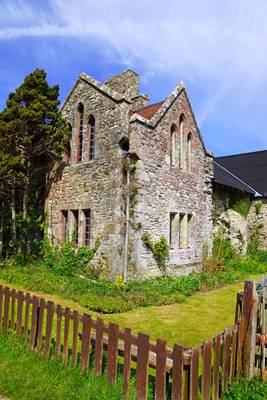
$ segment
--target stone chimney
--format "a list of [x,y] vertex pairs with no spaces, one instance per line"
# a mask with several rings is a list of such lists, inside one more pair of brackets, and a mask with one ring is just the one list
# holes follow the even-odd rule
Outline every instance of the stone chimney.
[[133,71],[132,70],[128,70],[124,72],[108,79],[105,83],[105,84],[116,92],[121,94],[129,99],[131,99],[138,96],[139,94],[139,75]]

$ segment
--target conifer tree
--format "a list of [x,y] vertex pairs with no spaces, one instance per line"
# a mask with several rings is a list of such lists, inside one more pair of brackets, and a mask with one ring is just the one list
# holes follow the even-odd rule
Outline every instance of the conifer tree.
[[6,108],[0,113],[0,200],[4,205],[5,212],[8,216],[8,222],[4,222],[4,231],[10,227],[10,237],[15,247],[24,250],[28,249],[30,244],[40,237],[40,223],[44,216],[44,205],[47,188],[56,164],[61,159],[69,133],[68,129],[59,109],[59,89],[58,85],[50,87],[47,81],[45,71],[36,69],[33,73],[29,74],[15,92],[10,94],[6,104]]

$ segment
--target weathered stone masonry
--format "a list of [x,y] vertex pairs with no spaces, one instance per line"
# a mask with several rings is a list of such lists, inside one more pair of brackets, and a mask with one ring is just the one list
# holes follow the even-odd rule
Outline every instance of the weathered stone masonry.
[[[62,109],[64,116],[72,128],[71,153],[71,162],[62,168],[62,173],[52,185],[47,201],[48,221],[48,233],[55,242],[60,243],[63,239],[63,220],[62,211],[67,211],[69,231],[73,230],[74,218],[72,210],[79,210],[79,245],[84,244],[84,210],[91,210],[90,237],[90,246],[94,245],[96,238],[100,238],[101,244],[99,251],[107,255],[113,272],[121,274],[123,270],[125,230],[125,173],[123,167],[126,151],[135,156],[136,170],[133,178],[137,188],[134,202],[131,207],[135,224],[130,224],[129,239],[129,267],[134,265],[138,275],[158,274],[159,270],[153,255],[144,245],[141,239],[143,232],[150,232],[153,241],[158,240],[163,234],[169,241],[170,231],[170,213],[177,215],[178,226],[182,215],[188,215],[188,243],[185,248],[180,248],[178,236],[182,233],[180,225],[174,231],[176,244],[170,251],[169,272],[184,272],[201,264],[203,246],[210,247],[212,231],[211,204],[211,180],[213,172],[211,155],[206,151],[195,121],[194,116],[184,87],[181,83],[170,96],[156,107],[146,107],[148,100],[147,95],[139,95],[139,78],[133,71],[127,71],[111,79],[103,85],[82,73],[65,102]],[[78,140],[79,136],[78,128],[77,112],[80,102],[84,107],[83,122],[83,160],[77,163]],[[95,156],[93,160],[88,161],[89,132],[87,124],[89,116],[95,117]],[[177,165],[170,165],[171,127],[173,123],[177,127],[176,138]],[[186,147],[189,132],[190,134],[190,168],[185,166],[187,160],[182,161],[182,147]],[[183,136],[179,133],[181,117],[183,115]]]

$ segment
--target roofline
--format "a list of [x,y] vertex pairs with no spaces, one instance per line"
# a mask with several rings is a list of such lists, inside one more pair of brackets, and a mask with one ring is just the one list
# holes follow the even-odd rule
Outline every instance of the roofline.
[[267,152],[267,148],[266,150],[262,150],[251,152],[241,153],[233,154],[225,156],[214,157],[217,159],[220,158],[220,159],[223,158],[227,158],[246,155],[253,154],[261,153],[266,152]]
[[97,80],[93,78],[87,74],[83,73],[80,73],[78,78],[72,88],[62,105],[60,109],[63,110],[69,99],[80,81],[83,81],[87,83],[94,88],[113,100],[118,103],[125,102],[131,105],[132,101],[110,88],[105,84],[103,84]]
[[[220,166],[221,168],[232,176],[239,181],[244,185],[246,186],[253,191],[254,191],[254,195],[257,197],[263,197],[261,196],[263,195],[258,192],[252,187],[245,182],[241,179],[226,168],[223,166],[218,162],[217,162],[215,158],[214,159],[214,163]],[[226,186],[229,186],[225,184],[223,184]],[[235,188],[239,190],[241,189]]]

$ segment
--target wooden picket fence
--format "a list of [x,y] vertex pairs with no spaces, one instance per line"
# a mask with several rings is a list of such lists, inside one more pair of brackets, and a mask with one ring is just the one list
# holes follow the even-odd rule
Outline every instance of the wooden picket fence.
[[226,329],[214,338],[205,341],[202,345],[190,348],[175,344],[173,348],[169,348],[165,340],[159,339],[155,342],[151,341],[149,335],[141,333],[135,336],[129,328],[121,330],[118,325],[112,323],[106,324],[98,317],[95,321],[89,314],[82,314],[36,296],[9,288],[0,286],[0,323],[4,334],[16,334],[25,336],[31,349],[41,350],[46,358],[54,357],[62,360],[64,365],[80,366],[82,370],[87,370],[97,376],[105,374],[107,380],[111,385],[116,382],[118,374],[122,375],[123,380],[122,397],[126,399],[131,379],[135,381],[136,399],[147,399],[148,393],[148,381],[153,387],[155,399],[190,400],[211,400],[222,399],[229,382],[244,376],[249,377],[255,365],[254,359],[256,352],[251,352],[251,347],[254,339],[253,332],[257,307],[253,281],[246,281],[244,293],[237,298],[236,323],[230,328]]

